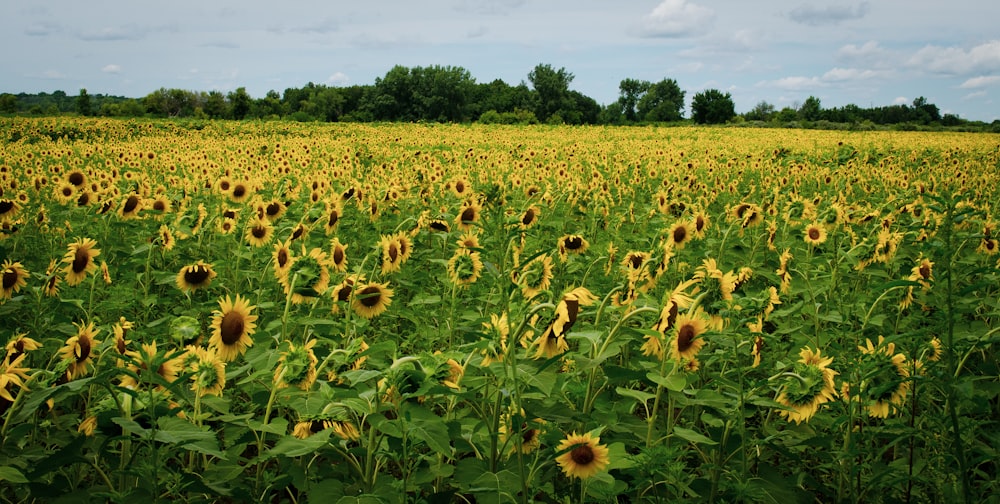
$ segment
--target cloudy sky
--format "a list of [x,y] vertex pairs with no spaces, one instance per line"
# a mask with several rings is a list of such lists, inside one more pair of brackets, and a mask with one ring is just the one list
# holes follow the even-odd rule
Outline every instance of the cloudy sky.
[[371,84],[398,63],[405,66],[451,65],[465,67],[479,83],[499,79],[518,85],[539,62],[566,69],[575,76],[570,86],[606,105],[618,97],[618,83],[625,78],[648,80],[675,79],[690,99],[698,92],[712,87],[732,94],[738,112],[746,111],[762,100],[779,107],[800,105],[808,96],[817,96],[825,109],[853,103],[865,107],[906,103],[921,95],[943,111],[969,119],[991,121],[1000,117],[1000,3],[978,0],[773,0],[766,2],[731,0],[373,0],[358,2],[323,0],[262,1],[258,0],[174,0],[170,2],[53,0],[42,2],[2,2],[0,12],[0,92],[78,91],[140,97],[161,87],[227,92],[243,85],[254,98],[311,82],[329,85]]

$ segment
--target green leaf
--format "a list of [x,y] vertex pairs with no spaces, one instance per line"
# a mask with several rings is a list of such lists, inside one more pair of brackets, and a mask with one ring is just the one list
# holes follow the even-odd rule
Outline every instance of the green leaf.
[[407,433],[417,439],[424,441],[435,452],[445,455],[451,455],[452,451],[447,427],[442,418],[422,406],[411,405],[407,403],[402,409],[401,413],[407,421],[406,425]]
[[30,482],[18,469],[8,466],[0,466],[0,481],[8,481],[15,484],[25,484]]
[[633,398],[643,403],[655,398],[655,394],[637,390],[622,388],[624,387],[617,387],[616,392],[620,395]]
[[654,383],[674,392],[679,392],[683,390],[686,385],[686,378],[681,374],[671,374],[665,377],[653,372],[645,374],[647,378]]
[[261,421],[255,419],[247,422],[248,427],[255,431],[283,435],[288,432],[288,420],[280,417],[271,420],[268,424],[265,424]]
[[674,434],[683,439],[693,443],[699,444],[715,445],[719,443],[693,430],[675,426],[674,429]]
[[330,429],[325,429],[304,439],[299,439],[292,436],[287,436],[278,441],[274,446],[266,452],[265,460],[276,456],[295,457],[312,454],[324,447],[328,443],[332,430]]
[[513,472],[505,470],[496,473],[488,472],[483,473],[474,480],[469,491],[476,494],[476,498],[477,502],[496,504],[511,502],[517,502],[511,492],[511,489],[516,489],[520,487],[520,478]]

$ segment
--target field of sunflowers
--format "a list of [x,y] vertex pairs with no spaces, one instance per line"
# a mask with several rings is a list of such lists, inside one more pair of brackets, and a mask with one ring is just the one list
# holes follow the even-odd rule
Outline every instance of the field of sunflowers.
[[1000,435],[998,222],[994,207],[1000,199],[1000,135],[979,134],[805,131],[776,129],[130,121],[75,118],[0,118],[0,346],[0,501],[5,502],[330,502],[335,503],[782,502],[997,502]]

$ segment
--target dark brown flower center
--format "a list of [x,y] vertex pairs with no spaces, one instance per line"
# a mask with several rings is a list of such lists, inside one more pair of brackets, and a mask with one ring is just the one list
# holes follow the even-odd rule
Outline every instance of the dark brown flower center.
[[264,239],[267,235],[267,228],[259,225],[252,228],[251,233],[255,238],[260,239]]
[[535,218],[535,214],[534,210],[529,208],[525,213],[521,221],[523,225],[528,226],[533,222]]
[[345,256],[344,249],[338,246],[333,252],[333,258],[334,264],[339,265],[343,263]]
[[130,213],[134,211],[138,206],[140,201],[138,197],[134,195],[132,195],[127,198],[123,207],[123,211],[126,213]]
[[465,184],[461,181],[457,181],[455,185],[455,191],[460,194],[464,192],[465,188]]
[[230,311],[224,315],[220,325],[220,334],[223,344],[228,346],[237,343],[243,335],[245,324],[243,315],[237,312]]
[[360,301],[365,307],[371,308],[378,305],[381,300],[381,290],[376,286],[368,286],[360,291],[359,296]]
[[338,292],[337,295],[337,300],[340,301],[345,302],[349,300],[353,289],[352,284],[354,283],[348,279]]
[[232,194],[235,198],[241,198],[246,195],[247,190],[245,186],[241,184],[236,184],[233,189]]
[[399,250],[396,244],[393,243],[388,246],[388,255],[390,262],[395,263],[399,255]]
[[819,239],[820,237],[820,231],[818,228],[812,227],[808,229],[808,235],[809,239],[815,241]]
[[677,338],[677,347],[678,351],[683,352],[687,351],[692,345],[697,334],[695,328],[689,324],[685,324],[679,328]]
[[207,267],[197,265],[196,266],[189,268],[185,271],[184,278],[185,282],[192,285],[200,285],[206,281],[210,275]]
[[920,276],[925,280],[930,279],[931,275],[931,267],[925,263],[920,265],[919,272]]
[[0,215],[5,214],[11,211],[14,207],[14,200],[9,200],[3,199],[5,200],[0,200]]
[[77,357],[76,362],[80,363],[85,361],[89,356],[91,351],[91,347],[92,343],[88,336],[84,335],[79,337],[77,342],[79,350],[79,354]]
[[69,174],[67,180],[75,186],[82,186],[86,180],[84,176],[81,172],[75,171]]
[[162,200],[156,200],[153,204],[153,209],[156,211],[162,212],[166,210],[166,205],[164,201]]
[[593,462],[595,458],[595,454],[591,446],[584,444],[576,447],[570,452],[570,456],[574,463],[580,466],[586,466]]
[[282,211],[281,203],[273,202],[266,206],[265,212],[267,215],[272,217],[277,215]]
[[637,254],[633,255],[630,255],[628,260],[629,264],[632,269],[638,269],[642,264],[642,256]]
[[336,225],[339,219],[339,213],[335,210],[330,212],[328,219],[328,227],[332,227]]
[[566,248],[570,250],[576,250],[582,248],[583,242],[582,237],[576,236],[572,236],[567,238],[564,242]]
[[700,216],[698,216],[695,221],[695,229],[697,232],[701,232],[705,227],[705,221],[704,217]]
[[470,207],[464,210],[461,215],[461,221],[466,222],[473,222],[476,217],[476,213],[475,209]]
[[81,247],[76,249],[71,267],[71,268],[74,273],[80,273],[85,271],[90,262],[90,256],[88,250]]
[[288,264],[289,260],[288,250],[284,248],[278,249],[277,258],[277,264],[279,268],[284,268]]
[[675,243],[682,243],[686,239],[687,235],[687,230],[685,226],[678,226],[673,232],[672,238]]
[[9,268],[3,272],[2,279],[2,283],[3,289],[8,290],[12,289],[16,285],[19,278],[19,274],[18,271],[12,268]]

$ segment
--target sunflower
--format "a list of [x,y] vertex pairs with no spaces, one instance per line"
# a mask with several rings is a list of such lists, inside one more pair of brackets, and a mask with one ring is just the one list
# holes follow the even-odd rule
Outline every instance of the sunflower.
[[519,220],[518,227],[522,230],[526,230],[532,227],[537,223],[540,216],[540,211],[537,206],[532,205],[524,211]]
[[683,249],[684,246],[691,237],[692,233],[687,222],[679,221],[674,223],[668,231],[667,236],[668,242],[673,249],[678,250]]
[[646,334],[644,343],[641,348],[644,355],[655,355],[658,359],[662,359],[664,355],[663,350],[667,332],[674,328],[680,311],[688,308],[693,304],[693,299],[686,291],[698,281],[690,279],[679,283],[667,296],[657,320],[651,328],[659,334]]
[[54,297],[58,295],[59,285],[61,278],[58,274],[59,269],[58,267],[59,261],[56,259],[50,259],[49,265],[46,271],[46,281],[42,290],[45,296],[50,297]]
[[207,349],[195,346],[187,346],[187,352],[180,358],[184,365],[184,369],[189,372],[192,383],[190,388],[200,396],[210,395],[221,396],[226,383],[225,370],[226,363],[219,357],[215,348],[211,346]]
[[991,238],[985,238],[981,240],[979,247],[977,247],[976,252],[988,256],[992,256],[996,254],[1000,249],[1000,243],[997,239]]
[[304,391],[309,389],[315,381],[317,376],[316,365],[319,361],[313,352],[313,348],[318,340],[313,339],[303,345],[297,347],[289,341],[288,350],[281,353],[278,365],[275,370],[274,377],[277,388],[284,388],[290,386],[296,387]]
[[574,432],[560,442],[555,451],[563,454],[556,457],[556,461],[566,476],[573,478],[587,479],[604,470],[609,464],[609,451],[607,447],[600,444],[600,438],[591,436],[589,432],[579,435]]
[[[519,418],[523,419],[520,425],[520,429],[515,430],[515,434],[518,434],[520,438],[520,452],[523,454],[529,454],[535,451],[540,445],[540,440],[544,427],[547,422],[541,418],[535,418],[529,422],[524,416],[523,409]],[[508,451],[508,455],[516,453],[519,447],[517,442],[512,442],[509,434],[511,430],[510,424],[514,421],[510,414],[504,413],[501,419],[498,431],[499,435],[499,439],[503,444],[512,443]]]
[[219,233],[225,235],[231,234],[236,228],[236,219],[232,217],[225,217],[219,221],[218,228]]
[[400,244],[396,236],[381,235],[378,245],[382,252],[382,258],[381,273],[384,275],[391,273],[400,271],[403,260],[403,255],[401,251]]
[[220,309],[213,312],[213,318],[211,323],[212,335],[209,341],[209,346],[221,361],[226,362],[233,361],[236,357],[245,353],[247,348],[253,345],[253,341],[251,337],[255,332],[257,316],[251,313],[255,306],[251,306],[248,301],[237,294],[234,301],[228,295],[223,299],[219,300]]
[[558,242],[558,250],[561,261],[566,262],[568,254],[584,254],[589,247],[588,241],[580,235],[563,235]]
[[909,388],[909,372],[905,364],[906,358],[904,354],[895,352],[895,343],[884,343],[884,336],[879,336],[877,345],[873,345],[871,339],[866,339],[866,345],[858,345],[859,349],[862,353],[862,363],[866,378],[860,385],[861,396],[865,399],[868,412],[870,417],[887,418],[891,409],[899,409],[905,401]]
[[93,259],[101,253],[100,249],[96,249],[96,241],[89,238],[79,238],[68,246],[68,250],[62,261],[66,265],[63,270],[67,284],[71,286],[77,285],[83,281],[89,273],[93,273],[97,268],[97,264]]
[[678,314],[674,322],[673,333],[669,348],[669,355],[678,362],[682,359],[693,359],[705,344],[704,339],[700,336],[707,331],[709,323],[705,318],[701,310],[697,310],[694,314]]
[[317,296],[322,295],[328,289],[330,277],[328,267],[329,259],[324,251],[317,247],[312,248],[307,253],[303,244],[302,254],[293,261],[287,274],[284,278],[279,278],[285,294],[291,296],[292,303],[299,304],[310,300]]
[[20,291],[26,284],[29,273],[20,262],[11,262],[8,258],[0,267],[0,295],[0,299],[11,299],[12,295]]
[[29,337],[25,333],[15,335],[6,345],[5,348],[6,351],[5,360],[12,361],[27,353],[27,352],[36,350],[42,347],[41,343]]
[[[698,280],[706,288],[705,297],[702,303],[711,314],[716,315],[721,306],[733,300],[732,295],[737,285],[738,277],[733,271],[723,273],[718,267],[715,258],[706,258],[695,271],[693,278]],[[718,319],[715,323],[720,323],[722,319]]]
[[456,197],[462,198],[471,193],[472,187],[466,179],[460,176],[455,178],[447,185]]
[[101,343],[96,338],[99,331],[92,322],[85,325],[73,323],[77,328],[77,333],[69,338],[59,352],[63,360],[69,363],[66,373],[66,379],[73,380],[86,374],[91,364],[95,348]]
[[211,265],[200,260],[195,263],[184,266],[180,269],[175,278],[175,283],[180,290],[186,292],[208,287],[216,276],[216,273]]
[[820,405],[830,401],[837,395],[834,379],[838,372],[828,367],[833,361],[832,357],[822,357],[819,349],[813,350],[808,347],[803,347],[799,353],[800,358],[792,367],[791,371],[784,373],[785,379],[781,393],[777,397],[775,401],[789,408],[778,411],[785,418],[798,424],[804,421],[808,422],[817,412]]
[[354,292],[352,307],[355,313],[363,318],[370,319],[383,313],[391,305],[393,293],[392,289],[388,288],[388,283],[369,282],[363,285],[357,286]]
[[245,233],[245,238],[248,244],[253,247],[260,247],[266,245],[272,238],[274,234],[273,225],[266,219],[257,218],[247,226]]
[[428,222],[427,227],[433,232],[450,233],[450,225],[447,221],[440,219],[433,219]]
[[340,313],[340,304],[350,304],[352,300],[353,288],[355,284],[363,281],[362,277],[358,275],[349,275],[331,290],[331,295],[333,302],[331,313]]
[[553,267],[551,255],[546,254],[537,257],[525,264],[520,275],[519,282],[523,296],[529,300],[537,296],[542,292],[549,289],[553,275]]
[[265,202],[261,202],[258,207],[259,211],[258,216],[272,223],[276,221],[284,214],[288,207],[281,201],[276,199]]
[[64,182],[55,186],[53,193],[56,200],[61,204],[65,206],[72,202],[78,194],[78,192],[75,186],[66,182]]
[[[155,373],[167,383],[173,383],[182,370],[181,360],[168,355],[159,354],[155,340],[149,344],[143,343],[141,352],[130,351],[126,354],[133,360],[128,366],[131,373],[122,376],[120,383],[122,387],[134,390],[138,389],[139,383],[136,378],[143,379],[143,371],[155,368]],[[161,390],[165,388],[161,385],[157,385],[156,389]]]
[[21,365],[27,355],[23,354],[15,358],[6,358],[0,361],[0,413],[4,412],[11,403],[15,402],[15,397],[11,394],[10,387],[13,386],[24,387],[24,380],[30,379],[27,373],[31,370]]
[[0,198],[0,221],[8,222],[12,222],[19,211],[20,211],[21,207],[17,200],[4,198]]
[[803,238],[806,243],[814,247],[820,245],[826,241],[827,237],[827,233],[824,224],[817,222],[813,222],[806,227]]
[[482,326],[485,332],[492,336],[495,336],[495,340],[491,340],[488,346],[481,351],[483,359],[480,366],[486,367],[490,366],[493,362],[503,361],[507,353],[507,341],[510,331],[510,326],[506,311],[502,315],[490,314],[490,322],[483,322]]
[[247,200],[251,194],[251,190],[246,183],[241,181],[233,183],[232,187],[229,193],[230,200],[236,203],[241,203]]
[[692,219],[690,230],[695,238],[701,239],[705,237],[705,232],[710,224],[710,217],[705,213],[700,211],[695,213]]
[[448,262],[447,267],[449,278],[453,284],[461,288],[465,288],[474,283],[480,278],[483,267],[479,252],[472,251],[465,248],[459,248]]
[[341,243],[336,237],[331,241],[330,264],[334,271],[341,273],[345,272],[347,270],[348,260],[346,250],[349,246]]
[[165,223],[159,228],[156,240],[160,245],[164,251],[169,251],[173,249],[176,244],[176,241],[172,231]]
[[462,235],[456,243],[459,247],[472,250],[481,248],[479,241],[478,236],[474,231],[470,231],[462,234]]
[[788,264],[793,257],[788,248],[781,255],[779,261],[779,268],[774,271],[781,280],[780,289],[780,293],[787,294],[790,290],[792,276],[789,271]]
[[327,202],[326,214],[326,218],[324,222],[324,228],[327,235],[331,234],[335,230],[343,215],[342,205],[339,199],[335,199]]
[[535,358],[551,358],[563,353],[569,348],[566,339],[566,335],[577,320],[580,305],[589,306],[597,299],[590,291],[583,287],[578,287],[563,295],[555,311],[555,317],[544,332],[533,342],[537,347]]
[[[155,197],[150,203],[149,208],[154,211],[158,214],[163,214],[169,212],[171,209],[171,203],[164,194],[160,194]],[[159,218],[159,215],[156,217]]]
[[456,225],[463,231],[470,231],[479,221],[482,207],[477,200],[470,198],[461,206],[455,220]]
[[290,240],[283,241],[275,244],[273,254],[272,252],[273,267],[275,278],[281,281],[287,279],[288,273],[294,260],[294,257],[290,249]]

